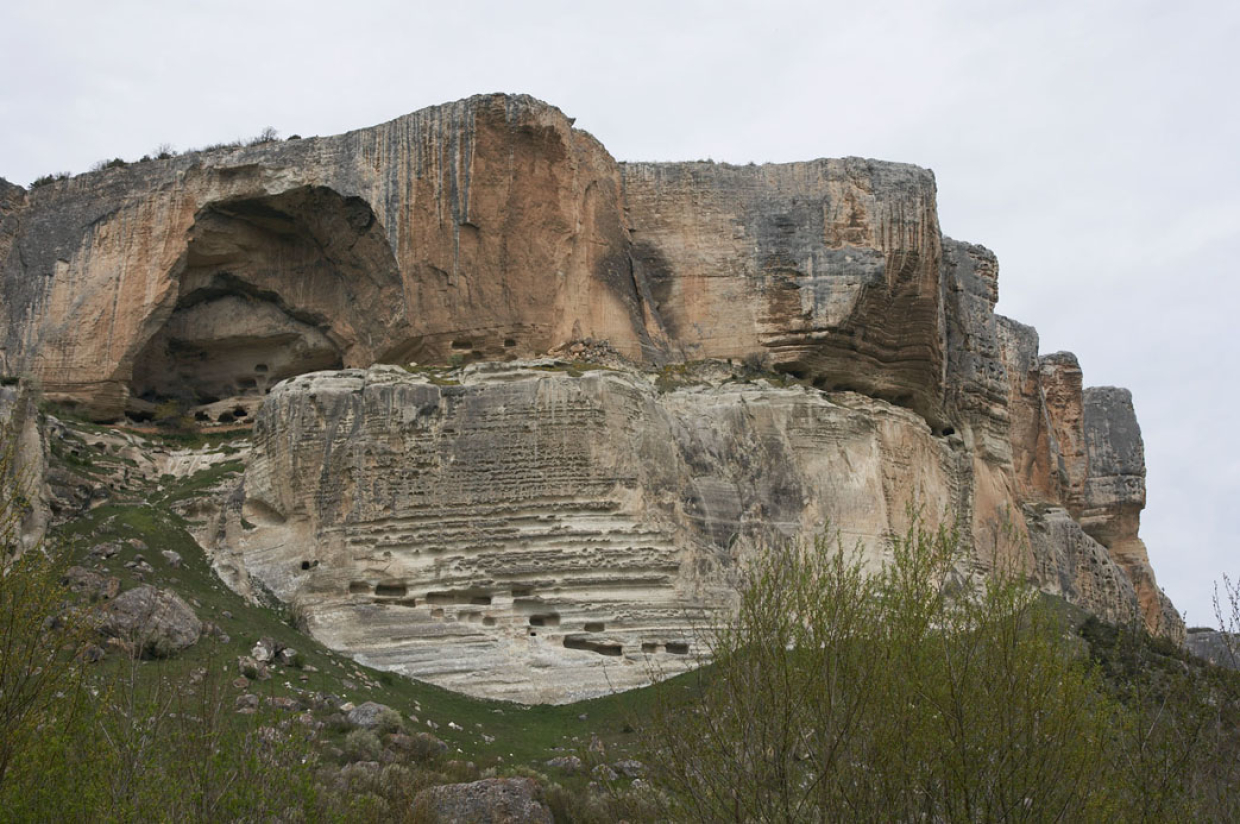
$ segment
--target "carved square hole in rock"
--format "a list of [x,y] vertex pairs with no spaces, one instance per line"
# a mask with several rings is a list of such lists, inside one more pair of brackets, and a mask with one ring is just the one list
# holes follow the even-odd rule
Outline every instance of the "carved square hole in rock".
[[651,654],[657,653],[659,649],[659,644],[647,642],[642,644],[642,653]]
[[371,591],[371,587],[367,582],[361,581],[354,581],[349,584],[349,592],[352,594],[359,594],[368,593]]
[[671,654],[680,655],[687,655],[689,651],[689,645],[686,643],[680,643],[670,642],[666,644],[666,651]]
[[605,631],[605,624],[602,622],[586,622],[583,629],[587,632],[596,633]]
[[408,590],[407,585],[402,582],[389,582],[376,585],[375,590],[375,595],[379,597],[403,597],[407,595]]

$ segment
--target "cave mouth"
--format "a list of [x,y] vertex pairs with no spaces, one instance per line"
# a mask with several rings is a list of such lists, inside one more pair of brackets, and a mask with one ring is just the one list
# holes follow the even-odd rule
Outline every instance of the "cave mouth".
[[129,414],[151,412],[172,401],[182,412],[208,408],[207,417],[215,421],[225,410],[233,419],[248,419],[256,408],[252,399],[259,399],[279,381],[308,372],[371,362],[375,354],[357,343],[357,330],[373,328],[376,306],[389,313],[400,300],[400,278],[392,252],[370,206],[358,197],[346,197],[326,187],[303,187],[279,194],[214,202],[197,212],[181,264],[177,303],[135,358],[130,390]]

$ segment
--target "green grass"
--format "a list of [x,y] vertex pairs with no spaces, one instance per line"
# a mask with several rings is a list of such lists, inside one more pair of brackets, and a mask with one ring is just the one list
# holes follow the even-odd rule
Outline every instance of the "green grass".
[[[59,528],[53,537],[67,547],[70,561],[120,577],[123,591],[145,583],[174,590],[190,603],[202,620],[216,623],[229,637],[225,644],[206,638],[174,658],[143,663],[138,669],[139,678],[187,678],[195,669],[227,670],[228,681],[237,676],[236,657],[248,655],[259,638],[268,637],[297,650],[311,671],[294,667],[274,668],[271,680],[252,683],[247,689],[261,695],[280,696],[322,691],[355,702],[378,701],[419,719],[410,729],[429,731],[449,744],[450,756],[471,760],[481,767],[496,766],[503,770],[520,764],[542,769],[542,762],[559,754],[583,750],[595,734],[607,744],[610,761],[634,754],[639,740],[634,730],[654,699],[654,690],[638,690],[569,705],[524,706],[506,702],[482,700],[361,665],[324,647],[297,629],[286,606],[253,605],[227,587],[211,568],[207,556],[188,531],[191,524],[171,508],[239,476],[245,467],[240,460],[228,460],[180,480],[164,475],[162,493],[149,488],[146,494],[101,505]],[[92,547],[105,542],[118,542],[122,548],[111,558],[103,561],[89,554]],[[154,570],[141,576],[123,566],[140,555]],[[160,552],[172,549],[183,558],[180,568],[172,568]],[[339,744],[345,733],[326,732],[327,741]],[[103,676],[122,662],[103,663],[98,671]],[[556,779],[571,783],[579,779],[558,775]],[[96,462],[102,453],[93,450],[88,457]],[[451,729],[449,721],[463,729]]]

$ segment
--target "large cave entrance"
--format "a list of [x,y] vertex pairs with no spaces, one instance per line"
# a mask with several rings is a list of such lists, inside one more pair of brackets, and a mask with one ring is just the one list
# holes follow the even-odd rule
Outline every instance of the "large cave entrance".
[[304,187],[277,195],[215,202],[197,213],[183,261],[178,299],[134,361],[129,414],[143,417],[169,401],[187,412],[194,410],[199,421],[251,416],[261,396],[280,380],[311,371],[372,363],[392,342],[392,333],[404,324],[404,301],[394,257],[369,205],[359,198],[343,196],[325,187]]

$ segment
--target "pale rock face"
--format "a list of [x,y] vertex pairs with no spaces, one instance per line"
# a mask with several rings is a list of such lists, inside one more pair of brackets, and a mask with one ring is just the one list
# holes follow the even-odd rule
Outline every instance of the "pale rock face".
[[[1114,621],[1140,614],[1149,629],[1179,639],[1184,625],[1156,584],[1137,527],[1145,496],[1143,446],[1127,392],[1085,389],[1080,365],[1070,352],[1039,356],[1037,331],[995,314],[999,264],[989,249],[940,236],[932,173],[906,165],[853,158],[743,167],[712,163],[620,164],[557,109],[527,96],[486,95],[431,108],[351,133],[152,161],[23,190],[0,181],[0,374],[35,376],[48,395],[99,419],[151,416],[172,405],[208,421],[258,418],[245,482],[226,498],[197,501],[216,570],[243,594],[257,580],[303,610],[312,631],[329,645],[370,662],[484,696],[559,701],[646,682],[649,656],[664,673],[690,666],[702,643],[694,627],[734,603],[740,563],[767,543],[815,534],[827,521],[876,564],[914,505],[933,519],[949,514],[961,529],[966,577],[1006,569]],[[536,359],[551,351],[617,367],[587,372]],[[473,364],[446,380],[397,368],[409,364]],[[193,456],[168,456],[169,471],[189,470]]]
[[85,175],[22,192],[6,183],[0,194],[0,373],[35,373],[48,395],[103,420],[170,397],[192,405],[214,402],[224,392],[260,395],[264,386],[310,369],[392,362],[495,358],[541,353],[572,338],[608,339],[621,353],[637,359],[657,352],[629,264],[617,165],[602,147],[553,107],[527,97],[489,95],[427,109],[375,127],[333,137],[266,144],[222,153],[193,154]]
[[1083,509],[1079,519],[1083,530],[1108,549],[1111,557],[1125,570],[1135,586],[1147,627],[1153,632],[1183,638],[1183,622],[1157,585],[1145,545],[1138,535],[1140,513],[1146,503],[1144,448],[1129,390],[1112,387],[1093,387],[1085,390],[1083,396],[1083,428],[1089,468],[1084,488]]
[[648,682],[648,657],[665,673],[695,665],[701,642],[694,630],[733,602],[739,560],[773,541],[795,540],[835,523],[846,546],[859,542],[872,563],[882,562],[889,532],[907,528],[907,505],[923,505],[926,513],[952,512],[959,502],[958,452],[910,411],[858,395],[756,384],[705,384],[662,392],[641,372],[600,370],[573,375],[516,365],[467,370],[465,386],[439,386],[391,367],[304,376],[276,387],[260,414],[242,502],[226,527],[228,543],[239,547],[247,571],[301,610],[316,637],[365,661],[475,694],[525,701],[564,701]]
[[[908,528],[910,507],[919,507],[932,523],[942,514],[1018,507],[1001,472],[993,472],[999,491],[987,490],[960,439],[936,435],[923,419],[909,410],[858,394],[731,380],[726,370],[693,374],[678,388],[659,387],[656,374],[630,370],[569,371],[538,362],[470,367],[459,385],[443,386],[391,366],[306,375],[276,386],[260,413],[242,496],[235,496],[220,530],[233,564],[297,607],[315,637],[364,661],[473,694],[528,702],[573,700],[646,683],[656,671],[667,675],[697,664],[702,629],[733,604],[743,560],[775,542],[803,539],[830,523],[846,547],[858,546],[871,566],[885,561],[889,537]],[[1098,544],[1082,534],[1060,556],[1036,546],[1052,589],[1109,617],[1136,611],[1131,585]],[[984,533],[966,531],[962,575],[990,569],[996,559]],[[1102,583],[1080,579],[1086,569],[1105,577]]]
[[25,385],[0,386],[0,483],[5,486],[3,500],[18,502],[18,512],[0,512],[4,516],[15,516],[14,523],[0,522],[0,549],[6,557],[9,553],[20,554],[40,543],[49,524],[50,516],[49,495],[45,479],[48,462],[48,446],[43,432],[39,425],[35,396]]
[[933,174],[913,166],[849,158],[801,163],[740,166],[710,163],[622,163],[625,203],[634,241],[633,254],[669,338],[685,359],[756,357],[777,369],[812,379],[816,387],[854,389],[914,408],[930,419],[939,418],[942,400],[939,273],[940,245]]

